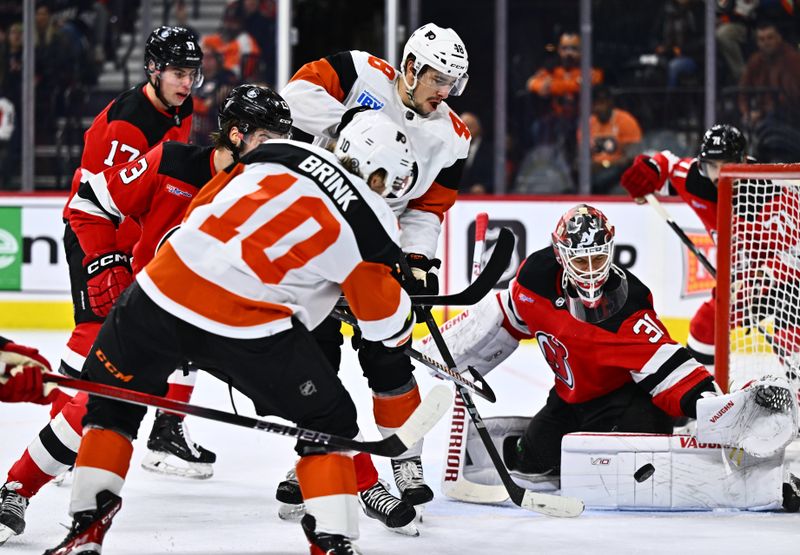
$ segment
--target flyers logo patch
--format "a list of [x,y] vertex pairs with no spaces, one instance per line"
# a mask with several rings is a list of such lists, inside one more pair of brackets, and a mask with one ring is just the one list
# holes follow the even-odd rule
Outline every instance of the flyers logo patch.
[[565,385],[571,389],[574,387],[574,375],[568,362],[568,352],[565,346],[553,335],[543,332],[536,332],[535,337],[545,359],[558,380],[562,381]]

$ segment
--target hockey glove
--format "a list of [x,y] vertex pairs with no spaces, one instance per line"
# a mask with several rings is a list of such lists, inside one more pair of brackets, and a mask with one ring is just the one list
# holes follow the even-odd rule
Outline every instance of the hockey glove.
[[640,155],[635,158],[633,164],[621,175],[621,184],[634,199],[642,199],[645,195],[654,193],[659,187],[660,179],[660,171],[658,165],[649,157],[645,155]]
[[31,402],[41,404],[47,404],[51,403],[55,394],[55,387],[43,384],[42,372],[51,370],[48,362],[36,349],[13,343],[0,337],[0,402]]
[[86,273],[87,290],[91,307],[95,314],[101,317],[107,316],[120,294],[132,283],[133,279],[128,254],[118,251],[96,255],[89,255],[83,260]]
[[403,276],[402,284],[404,288],[409,295],[437,295],[439,290],[438,271],[442,262],[438,259],[429,259],[423,255],[414,253],[406,254],[406,259],[411,272],[412,276]]

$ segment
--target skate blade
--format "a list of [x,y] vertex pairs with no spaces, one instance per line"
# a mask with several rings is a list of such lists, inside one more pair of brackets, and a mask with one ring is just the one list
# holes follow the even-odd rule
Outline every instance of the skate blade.
[[301,519],[306,514],[305,505],[303,504],[292,504],[280,503],[278,511],[278,515],[280,519],[290,521],[296,521]]
[[401,535],[412,537],[418,537],[420,534],[419,530],[415,523],[415,520],[413,520],[406,525],[399,527],[389,527],[384,524],[384,527],[394,533]]
[[424,509],[425,505],[417,505],[415,506],[414,507],[416,512],[416,516],[414,521],[411,522],[423,523]]
[[16,533],[8,527],[0,523],[0,546],[6,543],[7,540],[16,535]]
[[149,451],[142,461],[141,465],[144,470],[154,473],[171,476],[201,480],[208,479],[213,476],[213,468],[211,464],[205,463],[194,463],[183,460],[168,453],[163,452]]

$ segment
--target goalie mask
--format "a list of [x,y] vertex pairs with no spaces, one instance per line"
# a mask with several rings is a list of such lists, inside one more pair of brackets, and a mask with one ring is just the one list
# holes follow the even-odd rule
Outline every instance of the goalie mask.
[[[556,257],[563,268],[563,285],[571,313],[577,318],[587,320],[587,310],[594,311],[600,310],[599,314],[590,317],[595,318],[603,314],[607,317],[620,308],[619,301],[622,296],[622,304],[627,296],[627,283],[624,275],[616,275],[613,290],[603,290],[609,278],[614,252],[614,230],[603,213],[589,205],[581,204],[572,208],[561,217],[551,238]],[[610,302],[615,306],[603,307]]]
[[380,196],[392,198],[401,197],[412,187],[414,167],[416,163],[412,152],[410,142],[404,131],[386,115],[379,111],[369,110],[357,114],[347,126],[342,129],[334,149],[334,155],[341,160],[349,159],[354,167],[355,173],[368,183],[371,175],[375,172],[381,170],[385,171],[385,187]]
[[415,89],[417,79],[423,68],[427,66],[439,72],[438,80],[448,80],[451,84],[449,95],[457,96],[462,94],[469,78],[467,73],[468,65],[468,57],[464,43],[452,28],[442,28],[432,23],[428,23],[414,31],[406,43],[403,52],[402,59],[405,64],[411,54],[414,59],[413,67],[415,82],[410,84],[406,82],[406,86],[411,90]]

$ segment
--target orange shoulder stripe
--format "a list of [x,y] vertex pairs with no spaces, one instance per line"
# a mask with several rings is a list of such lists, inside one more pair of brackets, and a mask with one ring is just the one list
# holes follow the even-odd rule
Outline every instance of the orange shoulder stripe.
[[289,81],[304,80],[322,87],[333,97],[337,99],[339,102],[343,102],[346,96],[341,86],[339,76],[329,62],[325,58],[312,62],[310,62],[302,66]]

